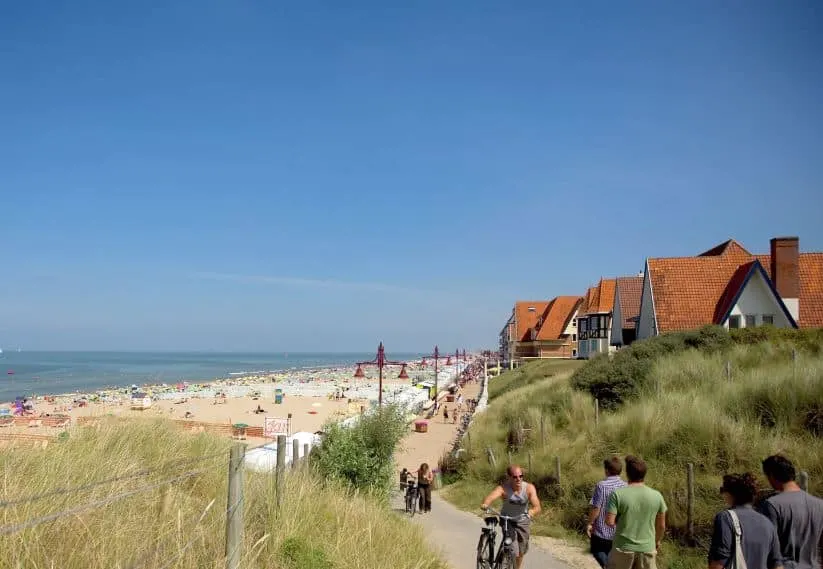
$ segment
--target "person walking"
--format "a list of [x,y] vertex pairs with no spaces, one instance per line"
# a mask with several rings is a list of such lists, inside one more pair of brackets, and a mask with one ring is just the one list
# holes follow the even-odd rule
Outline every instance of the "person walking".
[[596,484],[590,504],[589,518],[586,533],[590,540],[590,552],[601,567],[605,568],[613,544],[615,529],[606,524],[607,505],[610,497],[614,490],[627,486],[620,476],[623,467],[620,458],[615,455],[603,461],[605,478]]
[[657,551],[665,532],[665,527],[667,507],[661,493],[645,485],[647,465],[641,458],[630,455],[625,457],[625,464],[628,483],[626,487],[614,490],[610,496],[607,508],[606,525],[616,528],[612,551],[608,556],[607,569],[657,569],[656,562]]
[[785,569],[820,569],[823,565],[823,500],[813,496],[802,490],[796,481],[796,471],[792,462],[786,457],[779,455],[771,455],[762,462],[762,469],[770,484],[777,494],[764,500],[760,508],[762,513],[771,520],[776,529]]
[[753,509],[752,505],[757,494],[757,485],[753,473],[725,474],[720,491],[728,508],[715,516],[712,538],[708,556],[708,569],[724,569],[728,567],[755,569],[782,569],[783,565],[777,533],[775,528],[768,518]]
[[422,513],[426,513],[431,511],[431,486],[433,479],[433,473],[427,463],[422,463],[417,472],[417,480],[419,496],[419,511]]
[[541,505],[534,485],[527,482],[523,479],[523,473],[520,465],[510,465],[507,469],[508,480],[501,485],[496,486],[481,504],[481,510],[487,511],[491,503],[499,499],[504,500],[500,514],[514,519],[509,526],[513,532],[513,542],[516,559],[515,569],[520,569],[529,547],[531,521],[541,510]]

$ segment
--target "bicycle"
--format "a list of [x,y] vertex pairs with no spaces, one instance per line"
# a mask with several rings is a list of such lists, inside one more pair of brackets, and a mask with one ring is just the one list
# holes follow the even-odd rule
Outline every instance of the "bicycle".
[[419,498],[419,492],[416,480],[410,478],[407,482],[405,497],[405,511],[413,518],[417,510]]
[[[477,547],[477,569],[515,569],[516,557],[513,545],[515,537],[513,529],[509,526],[518,519],[502,515],[490,508],[485,511],[491,514],[484,517],[485,527],[482,528]],[[499,524],[503,539],[496,554],[494,550],[496,535],[495,528]]]

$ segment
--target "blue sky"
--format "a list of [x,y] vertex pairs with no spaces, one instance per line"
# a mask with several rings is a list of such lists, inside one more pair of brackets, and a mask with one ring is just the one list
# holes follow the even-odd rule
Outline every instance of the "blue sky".
[[172,2],[35,1],[0,5],[0,346],[48,349],[368,350],[382,338],[390,351],[493,345],[514,300],[581,293],[599,277],[639,272],[646,256],[692,255],[732,236],[754,251],[766,251],[772,235],[797,234],[803,250],[823,250],[823,72],[823,9],[819,2],[480,2],[282,2],[205,0]]

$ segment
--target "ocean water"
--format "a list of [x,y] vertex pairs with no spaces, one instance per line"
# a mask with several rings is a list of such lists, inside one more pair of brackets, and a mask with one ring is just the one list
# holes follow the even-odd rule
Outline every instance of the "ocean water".
[[[343,366],[375,358],[375,353],[301,353],[287,354],[283,353],[141,352],[52,352],[4,351],[0,356],[0,401],[8,401],[22,395],[71,393],[76,391],[89,392],[108,387],[124,387],[134,384],[174,383],[180,381],[196,382],[230,377],[231,374],[240,374],[253,372]],[[392,360],[415,360],[420,355],[391,353]]]

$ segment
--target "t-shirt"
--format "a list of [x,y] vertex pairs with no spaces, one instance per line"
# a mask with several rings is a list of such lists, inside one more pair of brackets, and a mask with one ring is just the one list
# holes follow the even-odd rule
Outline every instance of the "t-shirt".
[[775,525],[780,544],[785,569],[817,569],[821,566],[820,549],[823,536],[823,500],[802,491],[782,492],[765,500],[761,506],[761,510]]
[[[741,547],[748,569],[772,569],[782,565],[782,557],[775,527],[765,516],[755,511],[749,506],[733,508],[740,521],[741,531]],[[735,535],[730,514],[725,510],[715,515],[711,546],[708,557],[709,562],[722,561],[726,567],[735,557]]]
[[644,485],[631,485],[624,488],[616,489],[609,498],[607,513],[616,514],[617,522],[615,536],[613,544],[615,548],[630,552],[647,553],[655,552],[656,547],[655,522],[656,516],[668,510],[662,495],[657,491]]

